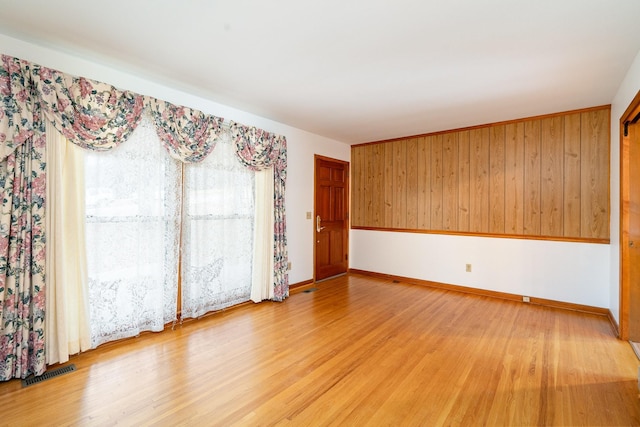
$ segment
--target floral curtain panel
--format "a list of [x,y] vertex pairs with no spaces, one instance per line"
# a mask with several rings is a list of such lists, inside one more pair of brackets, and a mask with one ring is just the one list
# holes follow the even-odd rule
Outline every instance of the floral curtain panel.
[[23,63],[3,57],[0,72],[0,187],[0,373],[0,380],[15,378],[24,378],[32,373],[38,375],[45,371],[44,331],[45,309],[45,181],[45,126],[40,113],[39,102],[32,89],[28,70],[23,70]]
[[[200,162],[214,149],[223,119],[130,92],[119,90],[107,84],[73,76],[2,54],[0,72],[0,189],[4,193],[0,201],[0,369],[0,380],[25,377],[32,373],[38,375],[45,371],[44,350],[44,282],[45,261],[44,188],[46,164],[44,160],[45,138],[43,115],[70,141],[84,148],[100,151],[110,150],[126,140],[139,123],[144,108],[150,111],[163,144],[172,156],[184,162]],[[273,165],[275,190],[274,201],[275,215],[274,238],[274,299],[280,301],[288,296],[287,254],[284,197],[286,178],[286,138],[251,127],[232,124],[238,156],[246,167],[257,170]]]
[[231,121],[230,129],[232,138],[236,145],[236,152],[242,164],[253,170],[260,170],[272,166],[274,171],[274,272],[273,276],[274,284],[274,300],[281,301],[289,296],[289,289],[287,268],[288,260],[286,233],[285,198],[287,154],[286,137],[273,134],[254,127],[245,126]]
[[38,375],[45,371],[44,335],[45,293],[45,272],[44,199],[45,193],[44,178],[44,145],[38,140],[31,139],[20,145],[4,162],[0,163],[0,191],[2,191],[2,213],[0,217],[0,296],[3,296],[0,307],[0,379],[24,378],[32,373]]

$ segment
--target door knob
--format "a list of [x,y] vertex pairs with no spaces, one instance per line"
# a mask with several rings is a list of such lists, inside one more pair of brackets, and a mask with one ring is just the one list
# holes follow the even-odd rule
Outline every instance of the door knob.
[[316,231],[319,232],[325,228],[326,227],[321,227],[321,219],[320,215],[317,215],[316,220]]

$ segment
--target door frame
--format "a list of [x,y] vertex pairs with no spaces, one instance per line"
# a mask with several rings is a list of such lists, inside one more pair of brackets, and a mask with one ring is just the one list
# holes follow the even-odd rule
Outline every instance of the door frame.
[[313,198],[313,214],[312,218],[313,236],[313,281],[316,282],[316,265],[317,261],[316,252],[316,246],[317,237],[316,224],[317,208],[316,203],[317,171],[317,161],[322,160],[344,164],[347,176],[346,179],[345,199],[346,221],[346,227],[343,229],[344,235],[345,254],[347,255],[347,273],[349,270],[350,262],[349,255],[350,245],[349,247],[350,223],[351,218],[350,213],[350,201],[351,197],[350,190],[350,165],[349,161],[314,154],[314,164],[313,173],[314,177]]
[[628,213],[629,205],[629,152],[628,141],[624,135],[624,123],[633,119],[632,115],[640,106],[640,92],[639,90],[620,119],[620,127],[619,131],[620,137],[620,233],[619,237],[620,253],[620,323],[619,338],[623,340],[629,340],[630,306],[630,292],[631,287],[629,275],[629,256],[628,252],[629,230],[629,217]]

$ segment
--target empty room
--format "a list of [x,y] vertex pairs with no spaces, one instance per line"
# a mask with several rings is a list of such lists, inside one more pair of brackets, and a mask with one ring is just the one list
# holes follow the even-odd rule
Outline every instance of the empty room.
[[84,1],[0,0],[0,425],[238,425],[503,426],[526,425],[640,425],[640,2],[592,0],[323,1]]

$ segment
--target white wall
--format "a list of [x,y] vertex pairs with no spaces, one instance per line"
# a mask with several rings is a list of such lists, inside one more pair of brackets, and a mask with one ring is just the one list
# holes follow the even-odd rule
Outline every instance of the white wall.
[[101,81],[117,87],[200,110],[204,112],[286,136],[288,144],[288,173],[286,197],[289,255],[292,266],[290,273],[290,283],[296,283],[313,278],[313,228],[312,220],[306,220],[305,213],[313,210],[313,180],[314,154],[322,155],[348,161],[350,157],[350,146],[344,143],[326,138],[196,96],[180,91],[92,62],[57,51],[17,40],[0,34],[0,53],[13,56],[30,61],[71,74]]
[[[609,245],[461,236],[358,230],[352,230],[351,268],[359,269],[450,284],[600,307],[608,307],[608,261]],[[465,272],[466,264],[472,264],[472,272]]]
[[620,118],[640,89],[640,51],[636,57],[619,88],[617,93],[612,102],[611,119],[611,185],[610,189],[611,209],[611,220],[610,281],[610,309],[616,321],[620,324],[620,238],[619,234],[620,218]]

